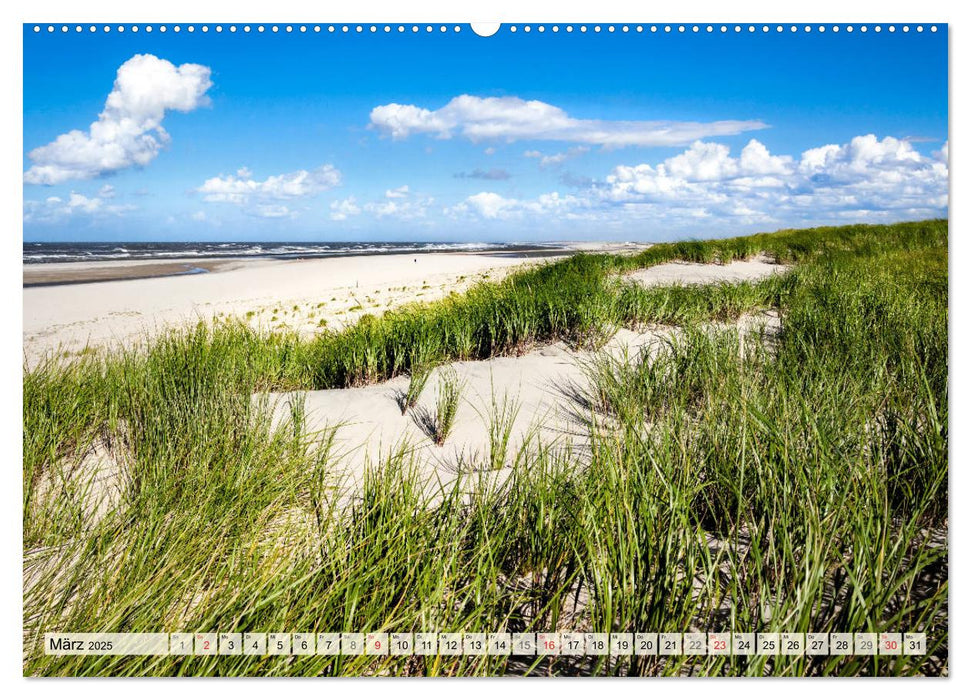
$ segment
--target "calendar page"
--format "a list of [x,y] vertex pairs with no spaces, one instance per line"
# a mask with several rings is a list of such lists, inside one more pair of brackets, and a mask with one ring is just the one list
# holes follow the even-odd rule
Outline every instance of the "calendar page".
[[178,21],[124,22],[30,21],[22,24],[23,675],[34,677],[940,677],[949,675],[948,483],[949,29],[947,22],[651,22],[647,6],[623,22],[328,22],[323,5],[317,22]]

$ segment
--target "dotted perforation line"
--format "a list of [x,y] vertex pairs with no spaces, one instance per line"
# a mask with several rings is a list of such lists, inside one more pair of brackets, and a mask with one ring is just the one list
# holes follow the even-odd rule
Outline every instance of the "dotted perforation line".
[[[926,31],[937,32],[939,28],[935,25],[784,25],[777,24],[769,25],[599,25],[584,25],[551,25],[548,29],[554,33],[562,31],[569,33],[576,31],[582,33],[613,33],[619,31],[623,33],[659,33],[744,33],[781,33],[785,32],[822,33],[829,31],[835,33],[842,31],[849,33],[856,31],[864,33],[871,31],[879,33],[885,30],[891,33],[898,31],[907,33],[913,30],[919,33]],[[513,25],[504,28],[510,33],[530,33],[534,31],[542,33],[548,30],[546,25]]]
[[[911,32],[938,31],[938,25],[866,25],[768,25],[584,25],[525,25],[509,24],[500,28],[510,33],[575,33],[632,33],[763,33],[852,33]],[[154,32],[223,33],[342,33],[346,34],[409,33],[460,33],[464,29],[459,25],[273,25],[251,24],[209,25],[84,25],[33,25],[33,31],[52,33],[84,32],[95,33]]]
[[464,29],[459,25],[292,25],[233,24],[227,25],[98,25],[68,25],[33,25],[33,32],[38,33],[45,31],[49,33],[87,32],[118,33],[143,31],[147,33],[157,32],[162,33],[200,32],[231,33],[357,33],[418,33],[423,31],[427,33],[460,33]]

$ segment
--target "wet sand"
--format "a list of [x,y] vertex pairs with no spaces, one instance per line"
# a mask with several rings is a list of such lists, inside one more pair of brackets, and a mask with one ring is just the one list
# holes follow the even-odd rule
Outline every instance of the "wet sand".
[[239,261],[215,260],[203,260],[158,261],[137,261],[86,263],[57,263],[26,265],[23,268],[23,284],[25,288],[31,287],[115,281],[133,279],[209,273],[222,269],[231,269],[240,265]]

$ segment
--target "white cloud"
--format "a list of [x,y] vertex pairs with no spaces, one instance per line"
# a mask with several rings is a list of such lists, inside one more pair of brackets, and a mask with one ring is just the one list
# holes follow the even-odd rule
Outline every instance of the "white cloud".
[[[96,212],[102,208],[102,201],[98,198],[90,198],[72,191],[65,206],[72,211],[82,211],[88,213]],[[59,198],[48,198],[48,201],[53,201],[60,202]]]
[[556,153],[547,155],[537,150],[527,150],[523,155],[528,158],[534,158],[539,159],[540,167],[547,167],[559,165],[568,160],[583,154],[589,152],[590,148],[586,146],[579,146],[568,149],[564,152]]
[[488,219],[494,219],[507,212],[519,206],[519,201],[512,199],[508,199],[494,192],[480,192],[480,193],[470,196],[465,200],[465,205],[477,212],[481,216]]
[[827,145],[807,150],[799,158],[771,153],[762,143],[752,139],[735,158],[726,145],[697,141],[682,153],[655,164],[618,165],[607,176],[579,188],[574,195],[562,196],[555,192],[528,199],[508,198],[492,191],[474,194],[446,211],[453,216],[494,221],[533,217],[535,221],[551,224],[558,220],[583,220],[607,226],[626,226],[640,220],[655,231],[715,227],[725,231],[785,225],[810,225],[842,221],[888,221],[943,216],[948,200],[948,170],[941,157],[946,150],[924,157],[907,142],[889,137],[879,140],[873,135],[864,135],[843,144]]
[[793,159],[789,156],[773,156],[763,144],[753,138],[741,151],[740,164],[740,171],[746,175],[784,175],[790,173],[793,167]]
[[203,222],[207,220],[207,216],[205,212],[200,210],[193,213],[190,218],[195,221],[199,222]]
[[688,186],[687,181],[668,175],[664,165],[653,167],[647,163],[634,166],[619,165],[605,180],[614,199],[624,199],[641,195],[673,195],[678,191],[684,191]]
[[732,177],[738,173],[738,162],[729,156],[729,148],[721,144],[696,141],[684,152],[665,161],[666,172],[674,177],[690,181],[703,181],[720,180]]
[[809,175],[824,175],[830,178],[849,181],[870,177],[876,172],[896,171],[901,169],[908,170],[922,162],[923,158],[913,147],[910,142],[889,137],[879,140],[872,134],[854,137],[848,144],[840,145],[831,144],[808,150],[803,153],[799,166],[800,171]]
[[705,181],[719,181],[739,177],[753,177],[773,175],[784,175],[792,171],[793,159],[788,156],[773,156],[759,140],[751,139],[741,152],[740,158],[731,157],[729,146],[717,143],[697,141],[682,153],[664,161],[663,172],[667,176],[692,182]]
[[371,126],[391,135],[396,140],[415,134],[431,134],[443,139],[459,134],[473,141],[495,139],[509,141],[525,139],[561,141],[608,147],[639,146],[666,146],[681,145],[706,137],[732,135],[768,126],[758,120],[730,120],[705,123],[666,121],[623,121],[573,118],[559,107],[535,100],[526,100],[516,97],[481,97],[462,94],[437,110],[393,103],[375,107],[370,114]]
[[248,169],[243,168],[234,175],[222,175],[208,179],[196,191],[203,195],[203,200],[211,202],[226,202],[243,205],[253,202],[282,201],[313,196],[337,186],[341,183],[341,173],[331,165],[327,164],[311,171],[303,170],[268,177],[264,180],[253,180]]
[[662,206],[668,217],[701,209],[729,221],[795,223],[846,218],[869,221],[940,215],[947,202],[947,167],[942,162],[922,155],[908,142],[890,137],[879,140],[872,134],[853,138],[848,144],[830,144],[806,150],[798,161],[790,156],[772,154],[756,139],[747,144],[738,159],[732,157],[726,145],[696,142],[686,151],[657,165],[617,166],[604,181],[593,186],[606,201],[636,205],[655,204]]
[[33,200],[25,200],[23,219],[24,223],[48,223],[55,222],[78,216],[94,217],[99,216],[121,216],[128,212],[137,209],[132,205],[108,204],[103,197],[91,197],[72,191],[66,199],[59,196],[50,196],[41,201]]
[[408,186],[386,192],[386,197],[384,201],[370,202],[363,206],[363,210],[378,218],[393,218],[403,220],[410,220],[426,218],[427,208],[434,202],[434,198],[425,196],[416,196],[408,190]]
[[341,200],[331,202],[330,207],[331,211],[330,218],[333,220],[345,220],[350,217],[360,214],[361,210],[357,205],[354,196]]
[[386,190],[383,199],[359,204],[353,196],[330,203],[330,219],[340,221],[365,213],[379,219],[392,218],[403,220],[423,219],[427,216],[428,208],[435,202],[434,198],[413,193],[408,186],[404,185],[400,187]]
[[187,63],[177,67],[168,61],[149,54],[138,54],[119,66],[113,88],[97,121],[91,124],[87,131],[73,130],[59,136],[49,144],[31,150],[27,155],[34,163],[23,176],[27,184],[51,185],[74,179],[88,179],[133,167],[146,166],[171,139],[161,124],[168,110],[188,112],[208,102],[205,94],[211,85],[209,67]]
[[446,213],[455,216],[475,215],[484,219],[511,219],[531,215],[549,216],[554,215],[570,215],[571,211],[579,208],[584,203],[578,198],[571,195],[562,196],[557,192],[543,194],[534,199],[528,200],[505,197],[494,192],[486,191],[470,196],[455,206],[447,209]]

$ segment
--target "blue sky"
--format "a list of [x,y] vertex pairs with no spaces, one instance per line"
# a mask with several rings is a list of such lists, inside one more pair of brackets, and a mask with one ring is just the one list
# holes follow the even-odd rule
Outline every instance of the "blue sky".
[[681,33],[508,32],[482,39],[470,31],[383,33],[186,32],[36,32],[24,27],[24,240],[656,240],[727,235],[792,226],[945,217],[947,209],[947,32],[831,32]]

